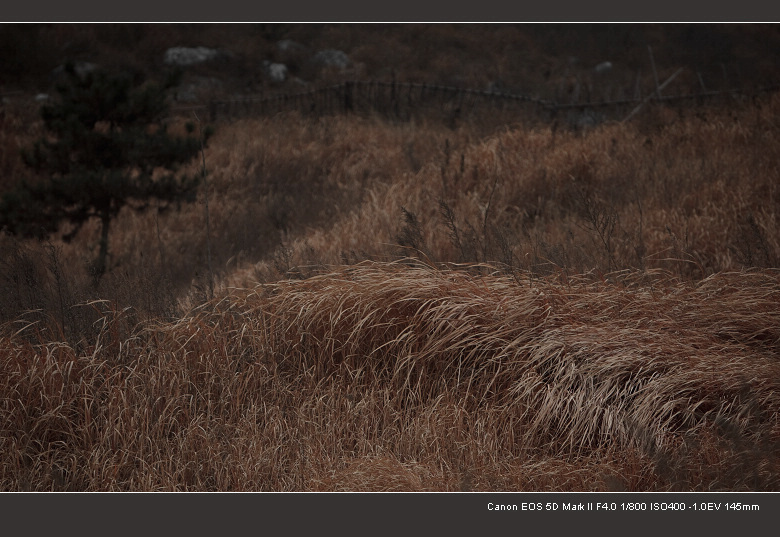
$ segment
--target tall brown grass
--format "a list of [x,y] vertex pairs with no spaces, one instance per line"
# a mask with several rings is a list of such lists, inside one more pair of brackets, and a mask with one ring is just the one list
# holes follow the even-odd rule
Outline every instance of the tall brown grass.
[[[307,267],[423,254],[436,262],[486,262],[545,275],[561,268],[570,273],[658,268],[699,279],[720,271],[777,267],[780,254],[777,214],[780,192],[777,188],[777,96],[770,95],[726,108],[649,108],[629,123],[607,123],[583,133],[547,125],[509,125],[489,131],[467,121],[453,129],[432,120],[393,124],[377,117],[328,117],[316,119],[290,115],[220,124],[206,151],[214,265],[224,284],[246,286],[287,276],[291,271],[306,275]],[[197,285],[206,270],[203,199],[176,212],[121,213],[111,238],[113,279],[153,271],[165,276],[175,296]],[[69,245],[61,245],[62,262],[78,275],[95,249],[97,230],[89,227]]]
[[7,490],[558,490],[777,490],[778,484],[780,313],[780,279],[775,271],[719,273],[694,284],[660,271],[594,277],[480,275],[434,268],[411,259],[396,263],[362,263],[307,278],[234,290],[174,321],[135,324],[129,314],[101,301],[86,306],[101,312],[95,336],[81,350],[39,334],[34,324],[6,330],[0,343],[3,386],[2,489]]
[[[435,123],[391,125],[377,120],[353,118],[324,119],[304,132],[318,137],[288,153],[280,147],[272,154],[291,165],[314,160],[327,163],[322,180],[331,186],[324,198],[318,181],[289,179],[291,185],[302,185],[293,204],[275,200],[292,215],[299,205],[309,209],[295,217],[279,236],[275,252],[226,275],[229,284],[247,285],[280,277],[278,257],[284,257],[283,269],[306,266],[422,254],[437,262],[487,262],[543,274],[562,269],[570,273],[658,268],[696,279],[724,270],[777,267],[780,256],[777,228],[778,198],[774,115],[779,102],[772,96],[726,109],[704,108],[686,110],[652,109],[635,122],[604,124],[584,134],[545,126],[510,125],[481,137],[467,124],[452,130]],[[260,133],[277,129],[276,123],[242,123],[240,139],[252,139]],[[323,214],[337,204],[338,209],[315,223],[312,202]],[[242,161],[235,148],[225,164]],[[298,177],[311,177],[309,172],[298,170]],[[338,142],[328,136],[339,131]]]

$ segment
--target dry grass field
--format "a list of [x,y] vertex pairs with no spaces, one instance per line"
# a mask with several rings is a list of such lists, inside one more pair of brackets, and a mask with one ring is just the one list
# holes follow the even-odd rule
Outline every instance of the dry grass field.
[[[86,226],[73,241],[33,242],[0,234],[0,491],[778,491],[780,485],[780,94],[769,94],[677,108],[651,103],[631,120],[572,130],[558,123],[507,123],[473,116],[451,126],[424,116],[401,122],[372,115],[313,117],[290,114],[220,122],[203,155],[209,179],[197,202],[169,212],[122,213],[112,228],[110,270],[96,286],[85,269],[96,248],[98,228]],[[5,178],[23,173],[17,150],[41,135],[36,109],[7,107],[0,132],[0,168]],[[206,193],[211,236],[205,232]]]
[[234,289],[173,321],[137,323],[133,316],[102,301],[84,305],[99,314],[91,340],[72,345],[40,333],[34,324],[2,337],[3,490],[159,490],[266,491],[359,490],[438,491],[477,490],[777,490],[780,385],[780,280],[776,271],[722,272],[693,284],[659,271],[616,275],[613,281],[586,278],[522,278],[435,268],[407,261],[395,263],[363,262],[302,280],[284,280],[250,289]]

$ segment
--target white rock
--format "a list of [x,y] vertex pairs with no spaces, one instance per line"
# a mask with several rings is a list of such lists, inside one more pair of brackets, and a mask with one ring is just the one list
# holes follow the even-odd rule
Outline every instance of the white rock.
[[315,63],[323,67],[335,67],[340,69],[344,69],[349,66],[350,62],[349,57],[343,51],[331,49],[326,49],[316,53],[312,59]]
[[200,63],[214,59],[220,55],[217,50],[205,47],[174,47],[166,50],[164,57],[164,63],[171,65],[186,66]]
[[289,39],[285,39],[277,42],[276,45],[277,50],[281,52],[300,52],[306,49],[304,46],[297,42]]
[[281,63],[273,63],[266,61],[264,63],[264,69],[267,75],[272,82],[280,83],[285,81],[288,73],[288,69],[286,65]]

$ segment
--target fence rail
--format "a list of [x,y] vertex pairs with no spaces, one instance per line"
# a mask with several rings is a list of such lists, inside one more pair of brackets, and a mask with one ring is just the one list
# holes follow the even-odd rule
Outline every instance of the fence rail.
[[295,111],[308,115],[321,116],[325,115],[375,113],[395,119],[406,120],[421,114],[432,115],[453,124],[468,117],[483,116],[491,112],[499,112],[506,121],[520,118],[546,120],[561,118],[573,123],[586,121],[623,120],[629,119],[644,105],[652,101],[666,103],[702,102],[723,97],[738,97],[749,98],[780,89],[780,85],[763,87],[747,92],[740,90],[707,91],[691,94],[661,96],[656,89],[646,97],[620,100],[560,103],[525,95],[418,83],[350,81],[304,92],[264,95],[228,100],[212,100],[207,103],[173,107],[178,112],[201,111],[206,112],[211,122],[239,117],[266,116]]

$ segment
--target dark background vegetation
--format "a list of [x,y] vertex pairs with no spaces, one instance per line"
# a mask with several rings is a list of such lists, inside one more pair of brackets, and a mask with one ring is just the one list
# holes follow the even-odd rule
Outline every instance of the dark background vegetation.
[[647,46],[652,47],[659,73],[683,67],[702,74],[705,83],[713,88],[774,84],[779,57],[780,33],[773,24],[625,24],[617,25],[595,24],[489,24],[327,24],[4,24],[0,36],[2,92],[22,90],[43,91],[52,88],[52,71],[67,60],[92,62],[102,66],[136,68],[158,76],[164,70],[163,55],[168,48],[178,46],[206,46],[226,51],[228,59],[201,68],[220,75],[237,91],[258,90],[263,86],[260,66],[263,60],[286,61],[292,75],[312,84],[318,82],[318,75],[307,70],[304,52],[286,54],[275,46],[282,39],[292,39],[310,51],[332,49],[343,50],[357,67],[349,76],[356,79],[408,81],[481,87],[499,80],[509,89],[544,94],[565,73],[587,72],[600,62],[611,61],[616,69],[634,78],[639,70],[650,75]]

